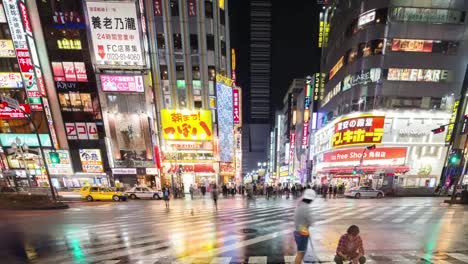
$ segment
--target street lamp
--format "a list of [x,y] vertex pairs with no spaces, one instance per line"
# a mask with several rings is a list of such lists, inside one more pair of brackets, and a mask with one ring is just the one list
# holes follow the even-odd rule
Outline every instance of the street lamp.
[[28,153],[29,147],[24,143],[23,145],[20,138],[18,137],[16,137],[14,142],[11,144],[11,148],[15,151],[15,154],[20,154],[20,159],[23,164],[24,168],[26,172],[27,182],[28,180],[28,185],[31,189],[31,183],[29,170],[27,166],[27,164],[25,160],[25,153]]

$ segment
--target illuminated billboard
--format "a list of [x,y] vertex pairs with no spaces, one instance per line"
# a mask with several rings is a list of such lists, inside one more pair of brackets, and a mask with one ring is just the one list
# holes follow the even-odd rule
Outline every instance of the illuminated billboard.
[[163,135],[164,139],[169,140],[212,140],[212,122],[211,111],[207,110],[197,110],[191,111],[187,110],[165,109],[161,109],[161,119]]
[[137,76],[129,75],[101,75],[100,78],[101,82],[102,90],[106,92],[144,92],[143,77],[138,75]]
[[450,71],[446,70],[434,69],[419,69],[397,68],[389,68],[388,71],[387,80],[392,81],[406,81],[429,82],[445,82],[450,80]]
[[349,146],[364,145],[380,144],[382,140],[384,133],[384,116],[374,116],[370,114],[364,114],[357,117],[353,117],[351,118],[347,117],[343,118],[337,122],[334,126],[334,133],[332,139],[332,146],[333,148]]
[[391,50],[394,51],[415,52],[432,52],[433,46],[433,42],[432,40],[428,40],[406,39],[399,39],[395,38],[394,40],[393,38],[392,46]]
[[[74,173],[72,167],[71,162],[71,158],[68,150],[51,150],[45,149],[44,152],[46,160],[47,166],[51,175],[71,175]],[[49,154],[53,152],[58,153],[59,158],[59,162],[57,163],[53,163],[50,158]]]
[[92,47],[94,54],[95,62],[97,66],[119,66],[123,67],[128,66],[145,66],[140,37],[140,20],[137,15],[137,8],[134,2],[97,1],[87,0],[86,7],[88,14],[88,23],[91,33]]
[[343,67],[344,63],[344,57],[343,55],[333,67],[330,71],[329,76],[329,80],[331,80],[338,71]]
[[79,149],[80,158],[82,166],[82,171],[86,173],[99,173],[104,172],[102,159],[100,149]]
[[229,162],[233,162],[234,145],[233,147],[234,140],[233,129],[234,125],[233,114],[233,89],[229,86],[222,83],[216,83],[217,99],[218,126],[219,144],[219,149],[220,161]]

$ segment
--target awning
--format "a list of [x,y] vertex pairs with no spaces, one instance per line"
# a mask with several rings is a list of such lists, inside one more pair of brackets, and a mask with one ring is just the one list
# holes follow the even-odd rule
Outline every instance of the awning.
[[[395,173],[405,173],[409,171],[409,167],[407,166],[364,166],[366,167],[361,167],[356,169],[362,169],[365,173],[370,173],[374,172],[378,170],[394,170]],[[318,169],[318,173],[341,174],[352,174],[353,170],[357,167],[351,166],[353,167],[344,167],[326,168],[319,170]]]

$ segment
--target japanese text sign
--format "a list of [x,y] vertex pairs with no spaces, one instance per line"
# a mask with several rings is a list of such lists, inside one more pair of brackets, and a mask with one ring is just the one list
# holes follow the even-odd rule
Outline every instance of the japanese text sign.
[[335,148],[340,147],[357,145],[380,144],[384,133],[384,116],[374,116],[366,114],[358,117],[350,118],[346,118],[342,119],[335,124],[334,133],[332,140],[332,147]]
[[290,138],[289,161],[293,164],[294,164],[294,160],[295,146],[296,143],[295,142],[296,137],[295,132],[291,132],[290,134]]
[[207,110],[188,111],[184,111],[172,109],[161,109],[161,119],[163,135],[165,139],[172,140],[212,140],[212,124],[211,111]]
[[89,20],[88,22],[91,30],[91,36],[96,66],[144,66],[144,61],[140,38],[140,26],[137,14],[136,6],[134,2],[111,2],[103,1],[99,2],[91,1],[86,2]]
[[240,93],[239,89],[233,89],[233,118],[234,124],[239,124],[240,122]]
[[86,70],[84,62],[52,62],[52,66],[54,78],[55,81],[78,82],[88,82]]
[[15,51],[12,40],[4,39],[0,39],[0,57],[13,58],[17,57],[16,56]]
[[338,165],[338,163],[342,163],[342,165],[358,165],[362,159],[364,165],[404,165],[407,153],[407,147],[379,147],[372,150],[368,150],[364,152],[362,148],[352,148],[336,150],[331,151],[323,154],[323,162],[328,163],[332,166],[334,165]]
[[20,73],[12,72],[0,72],[0,88],[22,88],[23,86],[22,78]]
[[454,103],[452,112],[447,129],[447,133],[445,139],[445,143],[449,145],[452,139],[452,135],[456,118],[458,111],[458,109],[460,102],[459,100],[456,100]]
[[101,75],[100,78],[103,91],[108,92],[144,92],[143,80],[142,76],[122,75]]
[[82,170],[83,172],[94,173],[99,173],[104,171],[103,168],[103,164],[100,149],[79,149],[80,158],[82,166]]
[[15,109],[14,109],[10,107],[6,107],[2,109],[0,109],[0,118],[3,119],[17,119],[26,118],[25,113],[30,114],[30,109],[29,104],[20,104],[20,106],[22,109],[23,110]]

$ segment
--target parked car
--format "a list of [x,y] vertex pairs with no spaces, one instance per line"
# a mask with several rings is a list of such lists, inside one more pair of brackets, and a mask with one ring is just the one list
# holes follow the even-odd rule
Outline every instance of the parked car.
[[352,188],[346,191],[344,195],[347,197],[357,198],[358,199],[362,197],[380,198],[384,197],[384,192],[380,190],[377,190],[371,187],[363,186],[359,187]]
[[88,186],[83,186],[80,190],[80,195],[82,199],[86,199],[87,201],[100,200],[126,201],[127,197],[124,193],[115,191],[111,189],[106,187]]
[[[455,196],[458,197],[456,198],[461,197],[461,192],[466,189],[468,189],[468,185],[464,184],[466,185],[459,185],[457,186],[457,190]],[[449,189],[447,193],[448,196],[452,196],[454,187],[453,184]]]
[[129,198],[134,199],[146,198],[153,199],[160,199],[164,196],[163,195],[162,191],[156,191],[148,187],[134,187],[125,192],[128,196]]

